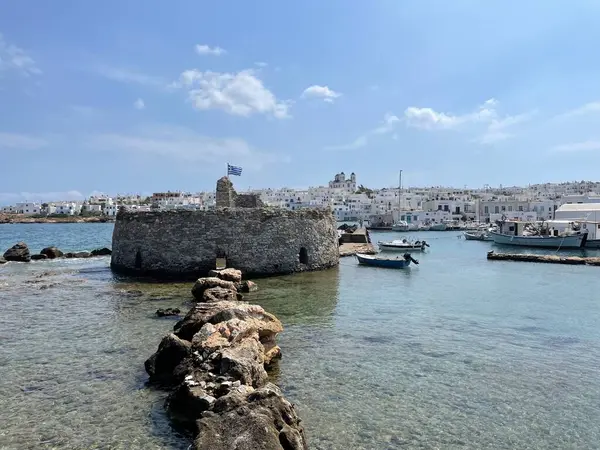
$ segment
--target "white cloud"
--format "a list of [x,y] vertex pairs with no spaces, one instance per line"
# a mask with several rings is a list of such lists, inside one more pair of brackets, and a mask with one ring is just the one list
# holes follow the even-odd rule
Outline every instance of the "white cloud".
[[384,116],[384,120],[382,125],[374,129],[372,132],[378,134],[382,134],[391,132],[400,121],[400,120],[395,114],[388,113]]
[[227,160],[233,161],[251,168],[259,168],[266,164],[278,162],[289,162],[289,157],[285,155],[261,152],[255,149],[242,139],[238,138],[215,138],[201,135],[185,127],[157,125],[142,128],[131,133],[108,133],[89,136],[83,144],[93,150],[104,151],[130,152],[148,156],[156,156],[186,164],[193,163],[221,163]]
[[450,113],[438,112],[429,107],[421,108],[412,106],[407,108],[404,113],[404,116],[407,126],[424,129],[451,129],[467,123],[483,122],[490,121],[498,116],[494,107],[498,104],[495,99],[491,98],[482,104],[476,112],[459,115],[454,115]]
[[21,134],[4,132],[0,132],[0,149],[11,149],[34,150],[38,149],[47,145],[47,141],[43,139],[31,136]]
[[483,135],[482,135],[474,141],[484,144],[493,144],[500,141],[508,139],[514,136],[514,134],[508,132],[507,129],[528,121],[532,119],[537,112],[535,110],[530,112],[512,116],[508,116],[498,119],[495,118],[491,120]]
[[200,55],[209,55],[220,56],[226,53],[224,49],[217,46],[218,47],[211,47],[207,45],[197,44],[195,47],[196,52]]
[[600,141],[583,141],[585,142],[573,143],[565,144],[556,146],[552,149],[556,152],[568,152],[595,151],[600,150]]
[[143,99],[139,98],[134,102],[134,104],[133,105],[135,109],[141,110],[145,108],[145,103]]
[[4,70],[11,70],[25,76],[40,75],[42,72],[37,66],[32,57],[28,55],[26,51],[16,46],[5,41],[2,34],[0,34],[0,73]]
[[582,106],[566,112],[556,117],[558,118],[570,118],[589,114],[591,113],[600,112],[600,100],[595,102],[591,102],[586,104]]
[[531,119],[538,111],[532,111],[516,115],[499,116],[497,109],[498,101],[493,98],[489,98],[473,112],[459,115],[443,112],[438,112],[431,108],[410,107],[405,110],[404,117],[407,126],[427,130],[469,129],[483,133],[472,141],[482,144],[492,144],[515,136],[507,130]]
[[128,68],[105,66],[106,65],[101,65],[94,68],[94,71],[98,74],[108,79],[119,82],[144,85],[147,86],[159,86],[164,84],[164,82],[161,78],[141,73]]
[[327,102],[331,103],[337,98],[339,98],[342,94],[331,89],[327,86],[313,85],[304,90],[301,96],[304,98],[320,98]]
[[255,72],[249,69],[234,73],[223,73],[208,71],[204,72],[193,69],[184,71],[181,75],[179,81],[173,84],[174,87],[182,87],[187,89],[189,98],[194,108],[201,110],[220,109],[230,114],[247,117],[253,114],[264,114],[271,115],[277,118],[288,118],[289,102],[279,101],[273,93],[265,87],[261,80],[255,76]]

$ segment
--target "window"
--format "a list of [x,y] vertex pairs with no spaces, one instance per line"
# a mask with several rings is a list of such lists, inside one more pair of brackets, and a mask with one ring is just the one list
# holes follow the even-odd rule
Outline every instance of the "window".
[[485,214],[489,214],[489,207],[487,206],[484,207],[484,212]]
[[521,211],[523,211],[523,206],[519,206],[519,211],[523,212]]
[[511,212],[513,211],[513,207],[509,205],[508,207],[508,211]]
[[504,206],[502,206],[501,209],[503,212],[506,211],[506,207]]
[[499,206],[495,206],[495,213],[499,213]]

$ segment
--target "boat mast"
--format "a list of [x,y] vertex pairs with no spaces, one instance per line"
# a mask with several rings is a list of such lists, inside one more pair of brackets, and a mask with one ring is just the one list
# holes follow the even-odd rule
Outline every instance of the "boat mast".
[[398,201],[399,213],[400,215],[401,205],[401,195],[402,177],[402,170],[400,170],[399,173],[399,186]]

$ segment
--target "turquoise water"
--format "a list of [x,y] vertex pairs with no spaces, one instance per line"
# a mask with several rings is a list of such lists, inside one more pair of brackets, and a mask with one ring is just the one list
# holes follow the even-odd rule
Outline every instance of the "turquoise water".
[[[431,245],[429,253],[417,256],[421,263],[405,272],[356,266],[354,258],[343,259],[339,268],[323,272],[259,280],[260,291],[247,297],[275,314],[284,322],[285,330],[279,339],[285,357],[271,375],[300,410],[312,449],[476,449],[531,448],[535,449],[598,448],[600,412],[600,303],[596,295],[600,268],[486,261],[485,254],[494,244],[459,240],[454,232],[421,234]],[[143,362],[173,324],[173,319],[154,319],[153,314],[158,307],[189,307],[190,284],[144,284],[114,278],[108,269],[109,258],[0,265],[0,448],[186,448],[190,438],[172,429],[163,409],[164,393],[146,388]],[[0,225],[0,250],[24,239],[36,250],[50,244],[84,250],[109,244],[112,224]],[[390,233],[371,233],[374,241],[401,236]]]

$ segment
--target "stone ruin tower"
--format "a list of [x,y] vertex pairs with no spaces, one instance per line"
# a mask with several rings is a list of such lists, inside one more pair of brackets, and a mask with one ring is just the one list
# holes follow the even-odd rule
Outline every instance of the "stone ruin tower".
[[223,208],[237,207],[248,208],[255,208],[264,206],[264,204],[256,194],[238,194],[235,190],[231,181],[228,177],[222,177],[217,181],[216,192],[216,208]]

